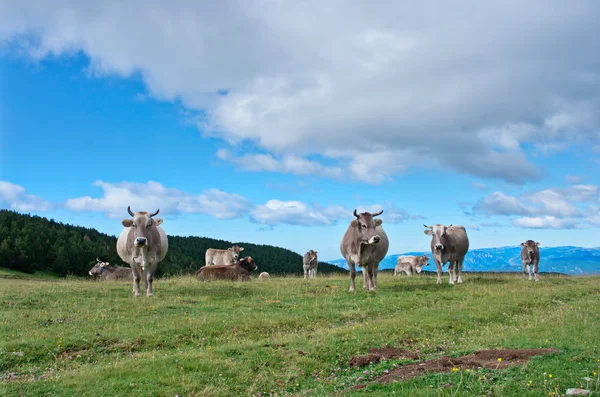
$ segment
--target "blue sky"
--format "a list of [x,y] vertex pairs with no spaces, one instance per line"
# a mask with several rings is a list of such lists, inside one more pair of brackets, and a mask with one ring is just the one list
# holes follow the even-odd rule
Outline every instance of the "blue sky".
[[598,246],[600,165],[600,81],[599,14],[590,2],[579,2],[577,7],[558,6],[551,10],[503,2],[465,14],[461,8],[380,6],[359,2],[352,9],[333,2],[324,7],[312,2],[268,8],[262,3],[233,10],[225,4],[213,5],[151,3],[140,12],[133,4],[103,7],[66,2],[41,6],[7,2],[0,5],[0,192],[0,206],[118,235],[128,204],[136,211],[160,208],[167,234],[200,236],[280,246],[302,253],[315,248],[325,260],[339,258],[339,242],[355,210],[383,210],[384,227],[391,241],[389,254],[428,249],[422,223],[461,224],[467,226],[472,248],[513,245],[532,238],[547,246],[565,245]]

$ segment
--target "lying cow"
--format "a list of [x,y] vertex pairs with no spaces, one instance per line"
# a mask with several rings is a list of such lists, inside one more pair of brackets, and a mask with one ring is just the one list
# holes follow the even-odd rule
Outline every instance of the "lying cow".
[[437,284],[442,284],[442,266],[450,262],[448,270],[450,277],[449,284],[463,283],[462,276],[462,267],[464,259],[469,247],[469,241],[464,227],[459,225],[451,225],[447,226],[439,224],[432,226],[422,225],[427,228],[424,233],[429,236],[433,236],[430,245],[438,276],[437,280]]
[[264,280],[270,278],[270,277],[269,273],[265,272],[263,272],[259,274],[258,279],[260,280]]
[[355,285],[356,265],[362,268],[364,284],[363,288],[368,291],[372,291],[376,290],[378,269],[380,261],[386,256],[389,246],[389,241],[385,232],[381,226],[382,220],[373,218],[382,214],[384,210],[373,214],[366,212],[359,214],[354,210],[355,219],[351,221],[349,226],[342,239],[340,246],[340,251],[342,255],[346,260],[350,271],[350,292],[355,292]]
[[114,267],[109,264],[109,262],[101,262],[97,257],[97,262],[95,266],[88,272],[90,276],[100,278],[107,280],[115,281],[122,280],[129,281],[133,280],[133,274],[131,268],[123,267]]
[[303,262],[304,278],[316,278],[318,260],[317,256],[318,252],[317,251],[309,250],[303,257]]
[[535,277],[535,281],[539,281],[538,273],[540,256],[539,249],[539,242],[535,242],[532,240],[528,240],[521,244],[522,248],[521,253],[521,257],[523,268],[523,273],[522,278],[524,281],[527,269],[529,273],[529,280],[532,280],[532,269]]
[[247,256],[234,264],[205,266],[196,271],[196,278],[200,281],[222,280],[243,281],[250,281],[250,272],[258,268],[251,257]]
[[238,260],[240,252],[245,248],[235,245],[225,250],[210,248],[206,250],[205,257],[205,266],[220,265],[224,265],[235,264]]
[[414,272],[421,273],[423,266],[429,266],[429,258],[426,254],[421,256],[398,256],[397,262],[394,273],[394,277],[403,272],[409,276],[413,276]]

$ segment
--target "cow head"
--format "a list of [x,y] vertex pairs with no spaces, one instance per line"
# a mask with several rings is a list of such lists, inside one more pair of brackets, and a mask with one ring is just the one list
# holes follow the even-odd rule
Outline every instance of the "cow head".
[[97,262],[92,269],[90,269],[88,273],[89,275],[94,277],[101,276],[105,269],[105,267],[109,265],[109,262],[104,262],[100,261],[98,258],[96,260]]
[[145,212],[138,212],[134,214],[128,205],[127,211],[132,217],[132,219],[124,219],[122,222],[122,226],[132,228],[135,248],[146,248],[148,243],[149,235],[153,229],[162,224],[163,220],[160,218],[153,219],[153,217],[159,213],[159,210],[152,214]]
[[415,269],[417,273],[421,273],[423,265],[424,266],[429,266],[429,258],[427,255],[423,255],[418,258],[417,263],[415,267]]
[[313,250],[309,250],[308,253],[311,261],[315,261],[317,260],[317,256],[318,252]]
[[239,257],[239,253],[244,250],[244,248],[237,245],[235,245],[227,249],[233,254],[233,263],[235,263],[237,262]]
[[381,215],[383,210],[377,213],[364,212],[359,215],[355,208],[354,215],[357,219],[351,221],[351,227],[355,228],[357,233],[358,239],[361,244],[377,244],[382,238],[376,233],[376,228],[382,224],[382,219],[374,219],[374,217]]
[[532,240],[528,240],[525,242],[520,245],[526,249],[529,256],[532,256],[535,252],[535,250],[538,246],[539,248],[539,242],[535,242]]
[[238,265],[249,272],[251,272],[256,269],[258,268],[254,261],[253,260],[250,256],[248,256],[241,259],[237,262],[237,266]]
[[433,226],[422,225],[427,229],[423,232],[427,235],[432,236],[432,247],[436,250],[440,251],[445,249],[447,238],[447,233],[448,229],[452,226],[452,224],[447,226],[439,224],[437,224]]

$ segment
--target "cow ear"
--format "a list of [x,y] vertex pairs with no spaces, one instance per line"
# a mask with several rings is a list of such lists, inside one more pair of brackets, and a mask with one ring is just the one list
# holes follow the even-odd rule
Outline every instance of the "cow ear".
[[350,224],[352,228],[353,227],[357,227],[358,225],[358,221],[356,220],[352,220]]
[[525,244],[526,243],[523,243],[519,244],[523,247]]
[[232,250],[231,246],[229,249],[228,247],[228,251],[232,251]]
[[316,255],[319,253],[316,251],[313,253]]
[[538,242],[537,242],[535,244],[538,248],[540,243]]
[[374,220],[375,225],[377,226],[381,226],[382,222],[383,222],[382,219],[377,218],[377,219]]
[[424,234],[430,236],[433,234],[432,230],[428,229],[426,229],[425,231],[424,229]]
[[163,223],[163,219],[161,218],[153,218],[156,225],[157,226],[161,225]]
[[244,250],[244,248],[243,247],[239,247],[239,250],[240,252]]
[[131,227],[133,224],[133,220],[131,219],[125,219],[122,221],[122,225],[125,227]]

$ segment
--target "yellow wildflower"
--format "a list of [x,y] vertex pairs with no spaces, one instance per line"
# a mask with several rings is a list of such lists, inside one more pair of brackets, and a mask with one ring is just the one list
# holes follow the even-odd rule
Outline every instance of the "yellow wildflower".
[[457,372],[459,369],[457,367],[453,367],[452,370],[453,372]]

